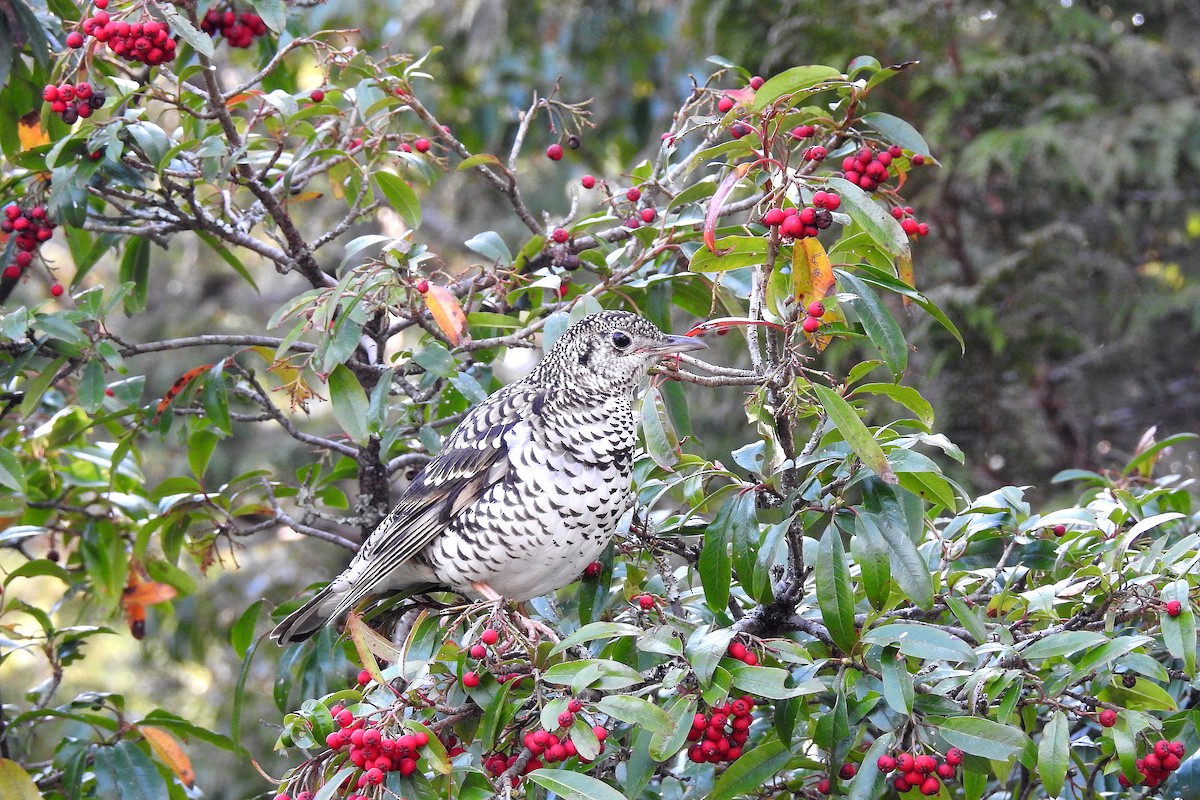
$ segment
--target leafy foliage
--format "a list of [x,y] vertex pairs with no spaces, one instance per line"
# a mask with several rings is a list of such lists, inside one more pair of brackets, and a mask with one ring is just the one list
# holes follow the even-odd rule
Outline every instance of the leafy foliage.
[[[1043,513],[1015,486],[973,497],[945,471],[962,453],[933,427],[933,406],[905,378],[912,349],[896,308],[918,308],[958,350],[964,336],[919,286],[905,213],[905,183],[937,165],[926,141],[908,120],[873,108],[878,89],[912,64],[787,65],[764,81],[727,62],[684,97],[652,154],[541,208],[529,204],[537,138],[579,144],[592,123],[588,104],[555,92],[532,98],[505,153],[480,150],[426,101],[439,80],[430,58],[374,57],[335,32],[305,32],[241,57],[207,38],[195,8],[152,7],[179,39],[179,60],[134,73],[110,51],[14,54],[4,108],[34,107],[43,83],[85,71],[111,98],[98,114],[70,127],[52,113],[1,139],[5,192],[58,223],[66,249],[5,280],[3,298],[40,277],[69,284],[67,294],[1,310],[0,543],[5,546],[0,667],[45,673],[0,708],[0,788],[5,796],[181,798],[198,781],[188,750],[198,741],[247,761],[241,714],[251,673],[262,658],[263,602],[235,596],[223,629],[242,666],[226,736],[166,708],[142,713],[121,694],[67,691],[64,676],[105,657],[85,644],[147,633],[147,608],[183,610],[211,569],[235,561],[240,543],[282,528],[349,548],[387,512],[389,479],[421,466],[466,409],[500,385],[509,356],[600,308],[634,308],[663,326],[688,317],[694,334],[738,341],[706,363],[687,356],[659,368],[643,400],[644,449],[634,475],[640,505],[617,544],[577,582],[531,610],[548,632],[540,638],[495,606],[377,607],[280,655],[271,695],[280,713],[278,790],[309,797],[554,795],[571,798],[886,795],[883,755],[963,752],[931,794],[977,798],[1017,784],[1028,798],[1115,790],[1120,780],[1154,785],[1147,758],[1159,739],[1200,750],[1191,704],[1196,652],[1193,587],[1200,532],[1187,481],[1154,472],[1159,457],[1189,437],[1145,438],[1123,473],[1063,472],[1080,490],[1075,506]],[[200,333],[160,339],[133,323],[172,312],[153,289],[165,250],[182,245],[214,254],[228,278],[269,295],[272,313],[202,320]],[[458,181],[497,193],[508,217],[494,229],[459,230],[455,250],[426,239],[438,185]],[[712,386],[742,391],[751,439],[728,454],[713,453],[687,407]],[[268,429],[267,460],[286,441],[308,449],[293,476],[276,469],[227,470],[223,455],[254,427]],[[79,10],[56,6],[44,40],[74,26]],[[283,6],[258,3],[264,26],[283,30]],[[1186,797],[1194,768],[1184,759],[1171,785]],[[180,448],[176,464],[150,463],[161,444]],[[121,614],[126,625],[65,624],[67,619],[110,620]],[[348,660],[362,666],[357,685],[344,686]],[[5,264],[21,249],[18,234],[6,241]],[[747,367],[719,365],[735,349]]]

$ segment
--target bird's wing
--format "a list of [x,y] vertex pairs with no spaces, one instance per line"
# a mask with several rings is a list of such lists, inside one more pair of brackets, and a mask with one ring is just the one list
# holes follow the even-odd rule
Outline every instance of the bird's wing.
[[351,590],[338,606],[349,608],[371,594],[395,569],[418,553],[442,532],[461,511],[475,502],[493,485],[503,480],[511,469],[507,444],[508,433],[527,420],[530,410],[543,402],[542,391],[514,384],[471,412],[446,440],[442,451],[418,474],[404,491],[395,507],[367,539],[347,571],[351,573],[360,565]]

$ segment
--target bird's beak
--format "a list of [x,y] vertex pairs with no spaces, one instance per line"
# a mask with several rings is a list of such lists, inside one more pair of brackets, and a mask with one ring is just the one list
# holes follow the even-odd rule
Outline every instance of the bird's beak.
[[664,341],[659,344],[649,347],[643,351],[649,354],[662,355],[673,354],[702,349],[706,349],[708,345],[699,338],[681,335],[667,335]]

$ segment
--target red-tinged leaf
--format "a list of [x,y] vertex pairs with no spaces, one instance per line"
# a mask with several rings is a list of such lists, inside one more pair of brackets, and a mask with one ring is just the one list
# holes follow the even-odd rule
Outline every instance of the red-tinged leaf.
[[192,788],[195,782],[195,773],[189,758],[177,740],[169,733],[161,728],[145,725],[138,725],[137,727],[159,760],[171,769],[185,787]]
[[178,378],[167,391],[156,407],[156,414],[153,421],[156,424],[161,416],[178,396],[199,376],[212,369],[213,364],[206,364],[191,369]]
[[421,295],[435,321],[452,345],[458,345],[467,326],[467,319],[456,297],[448,290],[443,287],[431,284],[428,291]]
[[723,179],[711,199],[706,213],[703,231],[704,242],[710,251],[718,255],[723,254],[716,248],[715,233],[724,203],[738,183],[745,177],[753,162],[745,162],[734,167]]
[[706,333],[714,331],[718,332],[736,327],[758,325],[769,327],[779,330],[785,330],[784,326],[773,322],[742,317],[722,317],[699,323],[687,332],[687,336],[702,336]]
[[166,602],[177,596],[177,589],[167,584],[150,581],[142,581],[127,589],[123,594],[123,601],[131,603],[139,603],[145,605],[151,605]]

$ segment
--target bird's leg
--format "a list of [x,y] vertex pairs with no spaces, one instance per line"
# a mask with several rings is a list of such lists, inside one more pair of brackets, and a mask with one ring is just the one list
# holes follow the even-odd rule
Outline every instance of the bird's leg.
[[[523,629],[527,636],[535,642],[544,637],[556,644],[560,641],[556,633],[546,625],[531,618],[518,610],[513,616],[518,625]],[[472,582],[470,586],[487,601],[503,604],[505,598],[484,582]]]

